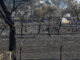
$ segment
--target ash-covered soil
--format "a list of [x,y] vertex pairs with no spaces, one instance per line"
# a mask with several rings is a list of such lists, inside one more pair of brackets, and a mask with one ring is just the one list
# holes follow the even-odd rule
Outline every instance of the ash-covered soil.
[[[19,42],[20,44],[19,40],[22,40],[23,45],[22,50],[22,60],[48,60],[52,59],[50,60],[58,59],[59,60],[60,58],[60,48],[61,50],[60,46],[62,45],[62,59],[66,60],[64,59],[71,59],[69,60],[74,59],[80,59],[80,39],[79,34],[75,35],[50,35],[52,36],[44,35],[28,35],[32,37],[30,38],[25,38],[21,39],[17,38],[17,57],[19,60]],[[9,45],[8,40],[4,40],[0,42],[0,53],[4,52],[8,50],[8,43]]]

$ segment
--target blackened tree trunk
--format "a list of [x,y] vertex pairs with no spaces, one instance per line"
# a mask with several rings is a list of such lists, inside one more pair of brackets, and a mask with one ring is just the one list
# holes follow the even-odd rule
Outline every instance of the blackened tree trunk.
[[16,45],[15,32],[15,27],[10,27],[10,31],[9,42],[9,51],[17,50],[16,49]]
[[61,43],[60,50],[60,60],[62,60],[62,51],[63,47]]
[[50,21],[51,19],[49,15],[48,20],[48,35],[51,36],[50,31]]
[[61,22],[62,17],[63,19],[63,12],[61,12],[61,15],[58,19],[59,23],[58,32],[57,34],[59,35],[60,34],[60,30],[62,25]]
[[27,32],[27,27],[25,23],[25,32]]
[[[20,60],[22,59],[22,41],[21,41],[23,38],[23,19],[21,19],[21,35],[20,46]],[[22,16],[22,18],[23,18],[23,17]]]
[[61,21],[59,21],[59,25],[58,32],[58,36],[60,33],[61,25]]
[[77,30],[77,24],[79,20],[79,15],[77,14],[79,14],[77,10],[75,8],[74,11],[75,9],[75,14],[77,18],[75,23],[76,27],[76,32]]
[[12,11],[16,10],[15,9],[15,4],[16,4],[15,0],[13,0],[13,7]]
[[[9,41],[9,51],[14,52],[16,50],[16,43],[15,34],[15,30],[14,23],[11,18],[11,13],[8,11],[6,6],[3,0],[0,0],[0,4],[4,14],[3,13],[4,17],[3,15],[5,21],[8,25],[10,28]],[[14,54],[13,52],[13,59],[11,60],[16,60],[15,52]]]
[[39,19],[39,25],[38,30],[38,34],[40,34],[41,26],[41,19]]

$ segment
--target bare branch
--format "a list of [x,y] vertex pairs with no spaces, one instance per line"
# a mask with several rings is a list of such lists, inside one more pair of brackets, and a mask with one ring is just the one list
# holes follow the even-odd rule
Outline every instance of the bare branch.
[[18,7],[19,5],[20,7],[20,5],[23,0],[22,0],[16,5],[18,6],[14,6],[16,7],[11,11],[11,15]]

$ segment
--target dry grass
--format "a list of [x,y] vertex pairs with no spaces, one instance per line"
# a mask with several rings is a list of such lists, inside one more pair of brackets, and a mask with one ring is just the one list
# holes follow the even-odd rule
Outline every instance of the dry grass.
[[0,60],[4,59],[3,58],[3,54],[4,53],[0,54]]
[[0,56],[0,60],[13,60],[11,58],[12,54],[13,53],[8,51],[4,53],[1,53]]

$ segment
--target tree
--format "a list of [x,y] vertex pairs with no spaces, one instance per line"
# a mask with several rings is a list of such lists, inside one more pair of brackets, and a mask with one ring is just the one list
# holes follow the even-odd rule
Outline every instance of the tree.
[[39,35],[41,27],[41,23],[44,13],[44,12],[42,8],[35,8],[34,13],[35,11],[36,19],[37,17],[39,24],[38,33]]
[[41,7],[35,8],[34,12],[35,10],[35,14],[38,19],[39,23],[38,35],[40,31],[41,22],[42,22],[44,18],[47,18],[48,22],[47,30],[48,32],[49,37],[51,33],[50,22],[54,17],[56,14],[57,16],[56,12],[57,14],[56,10],[57,12],[57,7],[54,5],[45,4],[41,5],[39,6]]
[[[51,28],[50,29],[51,25],[50,25],[50,21],[54,18],[54,15],[57,14],[55,13],[57,11],[57,7],[56,6],[50,6],[50,4],[47,9],[47,12],[46,13],[47,13],[47,18],[48,18],[48,28],[47,28],[48,29],[48,34],[50,36],[51,35]],[[48,12],[48,13],[47,12]]]
[[80,12],[80,7],[79,9],[80,5],[80,4],[74,4],[76,3],[72,4],[71,5],[68,9],[70,12],[73,18],[74,16],[75,20],[76,30],[77,32],[77,27],[78,23],[80,20],[79,16]]
[[10,28],[9,41],[9,52],[13,53],[12,54],[12,60],[16,60],[16,40],[15,36],[16,32],[15,34],[15,29],[14,22],[12,20],[11,16],[13,12],[14,11],[15,11],[17,7],[18,7],[20,3],[16,6],[15,5],[15,0],[13,0],[13,8],[11,12],[9,11],[8,10],[6,4],[5,5],[4,0],[0,0],[0,5],[2,9],[1,11],[0,9],[0,12],[2,16],[3,17],[5,22],[6,22],[6,25],[7,23]]

